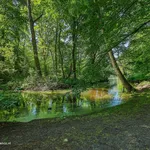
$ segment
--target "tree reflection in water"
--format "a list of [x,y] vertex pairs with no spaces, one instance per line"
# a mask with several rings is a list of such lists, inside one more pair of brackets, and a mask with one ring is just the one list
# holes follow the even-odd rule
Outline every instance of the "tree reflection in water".
[[[112,90],[102,89],[91,89],[82,93],[81,92],[81,96],[77,96],[74,94],[68,93],[70,94],[61,94],[57,93],[49,94],[22,94],[22,96],[20,102],[18,106],[14,106],[12,109],[0,110],[0,115],[1,121],[7,121],[5,120],[12,121],[20,121],[24,122],[40,118],[52,118],[65,116],[72,115],[77,115],[86,114],[95,111],[99,111],[102,109],[100,108],[110,107],[116,105],[117,105],[123,102],[121,98],[120,100],[120,95],[115,92],[109,92]],[[113,88],[112,91],[114,90]]]

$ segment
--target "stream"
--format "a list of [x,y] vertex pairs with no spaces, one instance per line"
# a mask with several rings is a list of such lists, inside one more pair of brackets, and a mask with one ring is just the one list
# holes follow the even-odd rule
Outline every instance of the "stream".
[[35,93],[37,94],[22,93],[21,95],[21,99],[20,104],[10,109],[0,110],[0,120],[1,122],[5,121],[14,122],[14,121],[21,122],[27,122],[35,119],[48,118],[57,118],[55,117],[63,118],[69,116],[73,116],[80,115],[89,114],[93,112],[98,112],[104,108],[111,107],[118,105],[119,105],[125,102],[126,101],[121,98],[121,93],[117,88],[117,86],[113,86],[109,89],[99,88],[94,89],[90,89],[86,91],[81,93],[82,94],[78,97],[72,96],[72,94],[62,94],[58,93],[50,94],[43,94]]

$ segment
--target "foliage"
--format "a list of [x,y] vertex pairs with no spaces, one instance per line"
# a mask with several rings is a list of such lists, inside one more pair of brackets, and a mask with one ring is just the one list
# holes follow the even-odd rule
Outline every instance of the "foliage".
[[20,105],[21,95],[20,93],[10,93],[12,94],[4,93],[0,93],[0,109],[9,109],[14,107]]
[[[107,81],[110,75],[115,74],[110,64],[110,61],[107,54],[112,49],[119,65],[119,66],[129,80],[149,80],[150,67],[149,38],[149,31],[150,4],[148,0],[130,0],[126,1],[122,0],[93,0],[89,1],[83,0],[79,1],[75,0],[66,1],[62,0],[41,0],[31,1],[31,5],[33,24],[34,29],[38,55],[36,56],[33,50],[33,46],[31,40],[34,34],[29,31],[29,19],[26,1],[13,0],[1,0],[0,11],[0,78],[4,83],[8,82],[8,86],[13,89],[19,87],[24,88],[38,86],[38,83],[50,87],[60,84],[66,84],[70,87],[75,87],[88,86],[101,81]],[[41,68],[42,76],[40,80],[37,76],[35,59],[37,56],[39,60],[39,68]],[[76,73],[76,79],[74,76]]]
[[128,48],[127,50],[123,52],[122,56],[120,58],[121,63],[124,69],[126,69],[126,73],[128,73],[128,76],[129,80],[133,81],[137,81],[150,80],[150,61],[149,62],[150,55],[149,51],[150,47],[148,43],[149,43],[150,36],[149,35],[149,27],[147,27],[140,32],[134,36],[130,39],[130,43]]

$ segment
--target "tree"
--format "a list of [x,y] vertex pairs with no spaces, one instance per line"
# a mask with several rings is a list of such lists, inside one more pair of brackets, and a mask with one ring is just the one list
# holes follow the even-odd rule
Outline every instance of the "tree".
[[[1,13],[0,18],[0,60],[1,68],[11,68],[17,74],[22,76],[24,74],[26,78],[29,75],[34,75],[36,70],[37,75],[41,77],[43,72],[43,77],[57,83],[61,81],[64,82],[68,82],[74,85],[81,81],[86,84],[90,83],[94,83],[102,81],[107,81],[110,75],[116,72],[128,92],[135,89],[129,84],[128,80],[130,76],[134,75],[133,70],[141,75],[141,72],[147,76],[149,73],[149,63],[143,67],[148,71],[142,71],[142,65],[149,60],[148,49],[149,49],[148,45],[149,41],[147,40],[141,44],[140,40],[144,39],[142,36],[148,37],[148,34],[142,33],[143,30],[149,33],[149,15],[150,17],[149,8],[149,4],[148,0],[131,0],[127,1],[121,0],[106,1],[102,0],[81,1],[73,0],[68,1],[62,0],[37,0],[33,1],[29,0],[15,1],[8,0],[8,4],[3,0],[0,9]],[[114,57],[114,51],[118,51],[118,58]],[[123,65],[129,63],[133,60],[135,61],[128,66]],[[141,53],[141,47],[143,47],[145,53]],[[136,41],[136,37],[138,37],[138,44],[133,43]],[[30,30],[28,28],[27,20],[29,20]],[[127,47],[123,48],[126,43],[129,43]],[[112,62],[114,70],[110,67]],[[140,70],[136,69],[140,66]],[[142,56],[139,59],[138,55]],[[124,70],[125,74],[121,72]]]
[[33,21],[32,13],[31,4],[31,0],[27,0],[28,14],[30,26],[30,28],[32,39],[32,43],[34,55],[35,66],[37,71],[37,74],[40,76],[42,76],[42,74],[39,60],[37,46],[36,41],[36,37],[34,27],[35,22],[41,17],[41,16],[34,20]]
[[126,89],[129,93],[130,92],[134,90],[135,90],[129,83],[122,73],[117,63],[113,54],[112,50],[108,53],[113,67],[114,67],[116,74],[120,80],[122,84]]
[[[143,3],[146,3],[141,1],[140,6],[138,2],[139,1],[127,1],[129,2],[120,1],[110,2],[112,1],[102,2],[101,2],[97,0],[93,2],[92,1],[89,8],[92,15],[88,15],[87,19],[88,17],[87,24],[88,30],[86,31],[91,33],[91,30],[95,34],[100,33],[95,37],[96,41],[99,40],[100,44],[100,46],[103,50],[104,55],[102,53],[101,57],[106,55],[109,51],[109,55],[114,68],[118,76],[121,80],[126,89],[130,92],[131,91],[135,89],[128,83],[128,82],[124,76],[121,72],[115,59],[112,52],[112,49],[116,48],[120,44],[126,40],[128,38],[139,31],[142,27],[146,25],[149,21],[147,21],[143,23],[143,14],[146,18],[148,15],[148,7],[145,7],[144,11],[143,9]],[[128,17],[133,13],[132,17]],[[93,36],[93,34],[90,35]],[[141,14],[142,11],[142,16]],[[92,30],[91,29],[92,26]]]

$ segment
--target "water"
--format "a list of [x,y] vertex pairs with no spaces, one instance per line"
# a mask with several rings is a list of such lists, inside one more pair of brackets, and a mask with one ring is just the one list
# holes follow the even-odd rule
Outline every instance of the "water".
[[61,118],[69,116],[88,114],[93,112],[97,112],[101,110],[102,108],[111,107],[118,105],[119,105],[125,101],[121,98],[119,91],[118,91],[116,86],[114,86],[110,89],[91,89],[82,93],[81,93],[80,97],[76,97],[71,94],[61,94],[57,93],[51,94],[30,94],[24,93],[21,95],[21,99],[20,103],[16,106],[10,109],[0,110],[0,121],[10,121],[27,122],[35,119],[46,118],[54,118],[59,117]]
[[114,86],[107,92],[113,96],[112,100],[110,102],[110,106],[115,106],[121,104],[123,101],[120,95],[119,91],[116,86]]

